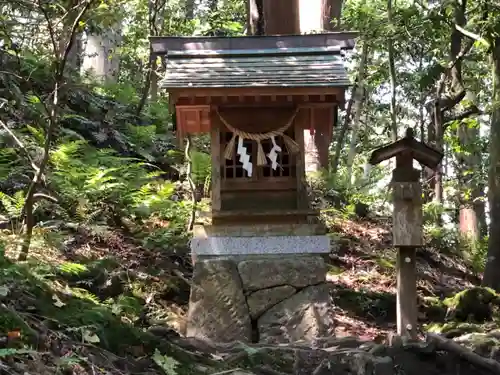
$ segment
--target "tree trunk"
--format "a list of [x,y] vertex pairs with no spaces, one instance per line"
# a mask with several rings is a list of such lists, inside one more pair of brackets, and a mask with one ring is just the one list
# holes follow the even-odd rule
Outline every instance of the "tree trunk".
[[[300,34],[299,5],[299,0],[262,0],[263,6],[264,23],[265,25],[264,29],[266,35],[287,35]],[[258,4],[258,0],[254,1]]]
[[89,34],[87,36],[82,65],[82,69],[85,71],[90,71],[96,78],[111,82],[115,82],[118,77],[120,60],[119,55],[115,52],[121,43],[121,35],[120,31],[121,27],[118,23],[112,28],[108,28],[101,34]]
[[[390,75],[391,97],[390,105],[391,123],[391,134],[393,141],[396,141],[398,136],[397,131],[397,124],[396,101],[396,87],[397,89],[396,77],[395,60],[394,53],[395,55],[394,46],[394,40],[391,36],[388,40],[388,49],[389,71]],[[388,18],[388,22],[392,25],[392,0],[388,0],[387,7]]]
[[[491,119],[489,151],[490,155],[489,171],[488,192],[490,211],[490,226],[487,258],[483,281],[484,285],[500,291],[500,192],[500,106],[497,105],[493,107]],[[493,71],[493,103],[500,103],[500,37],[493,38],[491,58]]]
[[[365,75],[367,59],[368,59],[368,48],[367,43],[365,40],[363,44],[360,61],[357,74],[356,81],[352,88],[352,93],[347,105],[346,113],[344,121],[338,135],[336,142],[335,153],[333,159],[331,172],[335,174],[337,172],[344,143],[347,132],[351,123],[352,115],[354,107],[358,108],[360,104],[358,102],[363,100],[364,96],[364,86],[363,84]],[[349,155],[351,152],[350,148]]]
[[[137,116],[139,116],[144,108],[149,97],[151,101],[156,101],[158,96],[158,84],[159,78],[157,70],[157,57],[153,55],[150,49],[145,81],[141,96],[136,112]],[[148,7],[148,20],[149,34],[152,36],[159,36],[161,32],[161,28],[158,26],[163,24],[163,14],[165,10],[165,2],[159,5],[153,0],[149,0]],[[194,12],[194,1],[188,1],[186,5],[186,17],[193,16]]]
[[[82,52],[83,48],[82,37],[82,33],[75,34],[75,40],[69,53],[67,62],[66,67],[67,71],[72,73],[75,72],[79,72],[81,68],[82,62]],[[69,25],[68,28],[65,28],[66,32],[69,32],[71,25]],[[61,50],[63,50],[65,46],[61,45]]]
[[482,168],[481,154],[477,148],[477,142],[479,138],[479,128],[471,128],[466,124],[461,124],[458,130],[458,136],[461,147],[465,148],[466,152],[462,154],[457,154],[459,169],[459,185],[461,189],[459,200],[459,227],[461,234],[475,241],[486,234],[485,206],[483,196],[483,188],[478,181],[478,177]]
[[[300,15],[298,19],[299,23],[300,33],[305,33],[330,31],[338,29],[338,21],[340,18],[343,0],[299,0],[298,7]],[[305,168],[306,172],[316,172],[322,169],[329,170],[329,148],[331,141],[322,130],[316,128],[313,134],[310,130],[304,130],[305,158]],[[329,127],[335,124],[328,124]]]
[[191,20],[194,18],[195,8],[195,0],[186,0],[185,5],[185,10],[186,18],[190,20]]
[[356,146],[358,139],[358,133],[361,113],[362,111],[365,93],[364,85],[363,85],[365,73],[369,50],[368,43],[364,40],[361,54],[361,58],[359,68],[359,81],[357,85],[357,90],[355,94],[353,107],[354,115],[352,123],[352,129],[348,155],[347,160],[347,181],[349,185],[353,182],[352,168],[356,154]]
[[351,121],[352,115],[352,110],[358,89],[359,75],[359,70],[358,75],[355,84],[353,85],[351,95],[347,104],[346,114],[345,115],[344,120],[340,129],[337,136],[335,150],[331,166],[331,171],[334,175],[337,173],[344,144],[348,129]]
[[264,11],[263,0],[247,0],[246,4],[247,12],[247,35],[265,35]]
[[342,8],[344,0],[322,0],[322,10],[323,14],[322,27],[323,30],[334,31],[341,29],[341,16]]
[[[467,151],[457,155],[459,169],[458,173],[459,179],[459,185],[461,189],[459,199],[459,228],[462,235],[476,242],[485,233],[485,212],[484,203],[481,197],[481,189],[477,182],[477,176],[480,172],[481,168],[481,155],[477,149],[476,144],[479,137],[479,129],[475,128],[470,128],[467,123],[462,123],[459,127],[457,135],[461,145]],[[465,90],[462,74],[462,63],[459,59],[451,70],[451,86],[452,92],[456,95]],[[456,60],[461,51],[463,38],[462,33],[455,28],[452,32],[451,36],[450,53],[450,61]],[[467,0],[455,3],[454,15],[456,24],[464,27],[466,24],[466,18]],[[477,103],[475,95],[470,91],[466,91],[466,101],[472,103]]]

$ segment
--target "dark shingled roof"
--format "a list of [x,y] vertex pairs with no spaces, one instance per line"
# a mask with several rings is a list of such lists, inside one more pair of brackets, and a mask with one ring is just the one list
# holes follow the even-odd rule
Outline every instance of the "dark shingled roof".
[[152,39],[153,52],[166,58],[166,69],[164,78],[160,83],[160,88],[234,88],[257,87],[344,87],[350,85],[342,56],[342,50],[353,48],[352,34],[322,35],[315,35],[223,38],[166,38]]
[[[332,86],[346,86],[350,84],[340,52],[319,54],[320,49],[309,49],[309,51],[296,51],[292,54],[288,49],[285,53],[276,50],[263,50],[245,51],[243,55],[236,51],[232,51],[231,55],[209,51],[204,52],[203,57],[196,54],[169,54],[166,66],[165,78],[160,83],[161,88],[173,88],[196,87],[200,88],[233,87],[303,87]],[[320,52],[327,52],[328,48],[323,48]]]

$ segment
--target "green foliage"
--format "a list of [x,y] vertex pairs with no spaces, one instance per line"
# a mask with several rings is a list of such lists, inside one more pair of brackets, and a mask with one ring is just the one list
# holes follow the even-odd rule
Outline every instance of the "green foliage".
[[173,358],[168,356],[164,355],[161,354],[158,349],[156,349],[152,357],[156,364],[162,369],[165,374],[166,375],[177,375],[176,367],[179,365],[179,362]]
[[440,221],[442,217],[445,212],[445,206],[441,203],[434,201],[424,203],[422,208],[423,212],[423,222],[426,223],[436,223]]
[[22,210],[25,202],[24,192],[20,191],[16,192],[12,197],[0,191],[0,202],[2,206],[3,210],[2,210],[9,219],[20,219],[22,214]]
[[192,176],[193,180],[196,185],[202,185],[206,183],[210,176],[211,172],[211,157],[209,154],[202,152],[194,151],[191,156],[192,166]]
[[488,237],[481,238],[477,240],[468,236],[460,235],[458,243],[460,253],[465,260],[467,261],[473,271],[477,274],[481,274],[484,270],[486,263],[488,247]]
[[77,263],[69,262],[65,262],[58,267],[59,271],[66,274],[75,275],[79,275],[81,274],[89,271],[88,267],[84,265]]

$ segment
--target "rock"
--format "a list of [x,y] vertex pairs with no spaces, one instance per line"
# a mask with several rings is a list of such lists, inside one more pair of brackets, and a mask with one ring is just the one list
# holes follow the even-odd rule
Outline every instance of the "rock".
[[383,356],[385,357],[374,357],[373,364],[373,375],[390,375],[394,374],[394,364],[391,357],[387,356]]
[[298,288],[303,288],[311,285],[315,285],[325,281],[327,269],[323,259],[319,256],[306,256],[300,257],[294,256],[280,259],[259,259],[242,261],[238,264],[238,268],[245,291],[254,291],[278,286],[289,285]]
[[296,291],[296,289],[288,285],[284,285],[273,288],[265,289],[257,291],[253,293],[247,297],[247,301],[250,313],[250,316],[254,319],[258,318],[260,315],[273,306],[294,294]]
[[483,323],[492,319],[492,317],[494,306],[499,304],[497,295],[491,289],[480,287],[474,287],[458,293],[455,296],[447,298],[444,302],[448,307],[447,315],[446,319],[461,322],[466,322]]
[[314,343],[316,347],[328,350],[344,349],[349,348],[357,348],[363,345],[367,344],[371,344],[371,342],[363,342],[358,338],[353,336],[337,337],[329,336],[331,337],[321,337],[316,339]]
[[353,374],[360,375],[394,375],[394,365],[392,359],[388,356],[380,357],[376,357],[368,353],[360,352],[353,352],[351,353],[346,353],[346,358],[350,368]]
[[196,263],[194,267],[187,322],[186,336],[211,340],[217,342],[228,342],[237,341],[250,342],[252,333],[251,319],[239,276],[236,265],[232,260],[203,260]]
[[180,337],[179,333],[172,329],[173,328],[162,326],[151,326],[146,330],[150,333],[158,337],[169,339],[170,338],[178,338]]
[[258,326],[261,343],[278,343],[295,342],[301,340],[312,342],[317,338],[329,335],[333,329],[333,311],[331,307],[329,291],[327,284],[320,285],[307,287],[291,297],[279,303],[264,313],[258,321]]

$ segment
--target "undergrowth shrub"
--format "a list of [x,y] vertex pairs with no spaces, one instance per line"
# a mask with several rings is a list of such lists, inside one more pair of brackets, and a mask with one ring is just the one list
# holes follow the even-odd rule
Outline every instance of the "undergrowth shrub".
[[64,205],[71,208],[72,215],[76,220],[88,223],[95,222],[105,222],[112,217],[118,216],[141,220],[153,215],[165,219],[176,221],[182,220],[185,208],[171,198],[176,189],[172,182],[157,179],[159,172],[149,172],[143,163],[131,158],[127,158],[117,155],[115,151],[108,149],[96,149],[83,141],[74,141],[59,145],[52,153],[51,161],[53,168],[51,176],[51,183],[59,193]]
[[381,172],[377,168],[375,172],[364,178],[359,178],[353,183],[349,182],[347,177],[345,168],[342,168],[334,174],[324,170],[314,173],[308,174],[308,182],[314,196],[320,197],[330,203],[328,204],[337,209],[341,209],[350,214],[354,213],[356,205],[361,204],[366,205],[371,210],[384,211],[385,214],[387,210],[386,204],[387,202],[387,191],[377,186],[379,176]]
[[446,224],[447,215],[447,211],[446,207],[438,202],[430,202],[423,205],[424,234],[427,238],[429,244],[442,252],[457,256],[468,264],[473,272],[477,274],[481,273],[484,269],[487,251],[488,238],[484,237],[477,240],[463,235],[453,222]]

